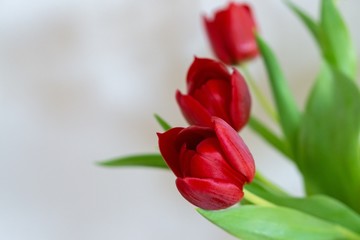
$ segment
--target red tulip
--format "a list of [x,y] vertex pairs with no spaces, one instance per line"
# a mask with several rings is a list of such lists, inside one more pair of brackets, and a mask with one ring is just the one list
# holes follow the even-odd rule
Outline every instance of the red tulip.
[[204,17],[205,27],[211,44],[216,56],[222,61],[227,64],[236,64],[253,58],[259,55],[254,33],[256,26],[254,18],[250,7],[246,4],[242,4],[230,3],[227,8],[220,10],[215,13],[214,19]]
[[191,203],[201,208],[209,210],[214,210],[227,208],[241,200],[243,196],[243,185],[247,182],[251,182],[254,176],[255,168],[253,157],[244,142],[234,129],[221,119],[214,117],[212,121],[212,127],[191,126],[187,128],[173,128],[162,134],[158,134],[160,152],[168,165],[177,177],[176,181],[176,185],[181,195]]
[[211,117],[216,116],[222,118],[236,130],[239,131],[248,121],[250,114],[250,108],[251,102],[249,90],[245,81],[241,74],[235,69],[230,73],[224,64],[210,59],[195,58],[189,69],[187,76],[187,86],[188,94],[184,95],[177,91],[176,98],[179,105],[184,116],[191,125],[199,125],[212,127]]

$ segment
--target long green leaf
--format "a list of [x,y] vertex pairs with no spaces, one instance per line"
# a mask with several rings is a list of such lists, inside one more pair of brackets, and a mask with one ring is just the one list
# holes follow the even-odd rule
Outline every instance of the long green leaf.
[[295,4],[288,0],[284,0],[284,1],[287,5],[299,18],[304,24],[313,36],[317,43],[319,43],[319,27],[315,20],[313,19],[306,13],[301,9],[295,5]]
[[169,130],[171,127],[164,119],[157,114],[154,114],[154,116],[156,120],[163,129],[165,131]]
[[325,58],[331,65],[351,79],[355,80],[356,76],[356,66],[357,68],[356,54],[350,34],[344,21],[336,5],[335,0],[322,0],[321,14],[320,27],[320,37],[323,54]]
[[322,0],[321,9],[321,15],[319,23],[314,20],[307,14],[290,1],[288,0],[284,0],[289,7],[302,21],[315,38],[320,48],[325,59],[335,68],[350,78],[354,80],[356,76],[356,70],[357,64],[356,53],[350,34],[344,21],[336,5],[336,0]]
[[360,141],[359,137],[360,133],[360,93],[356,84],[350,79],[343,74],[338,72],[325,64],[319,77],[312,91],[307,104],[299,136],[299,148],[297,157],[300,168],[305,178],[306,189],[309,194],[325,194],[331,196],[340,200],[347,204],[360,213],[360,153],[359,149]]
[[242,206],[219,211],[207,211],[199,209],[198,211],[206,218],[226,231],[239,238],[249,240],[257,240],[261,239],[268,240],[319,240],[360,239],[360,237],[346,230],[341,227],[292,209],[281,207],[264,207],[247,205],[249,206]]
[[272,90],[273,97],[274,97],[282,129],[293,150],[295,149],[298,131],[300,120],[300,113],[296,104],[293,96],[290,90],[284,75],[281,69],[275,56],[272,51],[263,39],[259,36],[257,36],[257,43],[263,57],[264,62],[266,67]]
[[150,167],[168,169],[167,165],[160,154],[146,154],[142,155],[137,155],[122,157],[117,158],[99,163],[99,165],[107,167],[135,167],[133,166],[142,167]]
[[302,198],[297,198],[282,194],[281,192],[275,191],[256,179],[250,184],[246,185],[246,190],[259,197],[271,203],[276,205],[291,208],[300,211],[312,216],[332,223],[340,226],[354,232],[360,236],[360,215],[355,212],[344,204],[339,201],[324,195],[318,195]]

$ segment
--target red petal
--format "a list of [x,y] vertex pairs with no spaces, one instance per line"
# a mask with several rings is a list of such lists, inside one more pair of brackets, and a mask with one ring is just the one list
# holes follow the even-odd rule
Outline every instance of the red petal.
[[230,4],[228,12],[229,22],[228,29],[229,27],[228,34],[232,35],[228,37],[229,41],[229,50],[233,55],[233,57],[239,61],[246,60],[251,58],[257,55],[258,51],[254,33],[255,29],[255,23],[253,18],[249,11],[250,7],[248,5],[238,4]]
[[180,166],[183,177],[191,176],[191,163],[193,158],[196,153],[194,150],[190,150],[186,148],[186,143],[184,143],[181,149],[179,159]]
[[182,177],[182,174],[180,170],[179,159],[179,153],[180,149],[177,149],[175,142],[178,135],[180,131],[181,131],[185,128],[181,128],[177,127],[179,128],[173,128],[169,130],[164,133],[157,133],[158,137],[158,141],[160,152],[167,164],[177,177]]
[[191,203],[200,208],[208,210],[217,210],[227,208],[235,204],[241,200],[243,196],[242,188],[241,190],[236,186],[230,183],[217,181],[210,179],[184,178],[178,178],[176,181],[176,185],[181,195]]
[[226,159],[233,169],[242,174],[247,178],[247,182],[251,182],[254,176],[255,172],[255,165],[254,160],[249,150],[244,142],[237,132],[223,120],[217,117],[213,117],[214,125],[214,129],[218,138],[221,147],[226,157]]
[[193,125],[182,130],[178,135],[175,144],[177,147],[177,149],[179,149],[185,144],[187,149],[190,150],[195,150],[198,144],[203,140],[207,138],[215,136],[215,131],[211,128]]
[[231,93],[232,97],[230,107],[231,124],[234,129],[238,131],[244,127],[248,121],[250,116],[251,104],[251,98],[249,90],[247,85],[244,79],[240,73],[234,68],[231,78]]
[[253,28],[254,29],[256,30],[258,28],[256,22],[255,23],[255,18],[251,8],[250,5],[246,4],[242,4],[243,10],[244,10],[244,14],[246,14],[249,20],[250,24]]
[[217,11],[215,17],[214,24],[216,27],[218,33],[221,37],[224,48],[228,55],[231,64],[236,64],[237,60],[234,53],[231,48],[232,40],[232,33],[231,24],[231,20],[229,10],[230,12],[232,5],[235,3],[230,3],[230,4],[227,8]]
[[211,120],[211,116],[209,112],[198,102],[192,97],[188,95],[182,95],[180,91],[177,91],[176,95],[176,99],[184,116],[189,123],[190,124],[192,124],[206,126],[210,127],[212,125]]
[[202,141],[198,144],[196,148],[196,152],[204,156],[209,156],[217,158],[222,158],[222,154],[221,156],[222,150],[216,137],[210,137],[212,138],[207,138]]
[[210,59],[202,58],[195,58],[188,71],[187,76],[187,84],[188,94],[192,95],[193,92],[207,81],[211,79],[222,79],[230,81],[230,75],[228,70],[225,65],[219,62]]
[[208,138],[199,143],[196,150],[196,154],[193,155],[190,163],[188,166],[191,170],[189,175],[184,175],[190,177],[214,179],[229,182],[234,184],[238,186],[242,186],[246,181],[242,174],[237,173],[235,170],[234,171],[224,158],[222,154],[222,150],[217,139],[215,138]]
[[211,116],[216,116],[221,118],[230,123],[230,118],[229,114],[228,109],[230,102],[230,85],[227,81],[221,80],[209,80],[199,88],[193,93],[193,97],[209,112]]
[[214,20],[209,19],[205,17],[203,17],[204,23],[212,49],[217,57],[219,59],[225,63],[227,64],[231,64],[232,60],[227,50],[226,51],[226,46],[222,38],[222,34],[219,32],[216,24]]

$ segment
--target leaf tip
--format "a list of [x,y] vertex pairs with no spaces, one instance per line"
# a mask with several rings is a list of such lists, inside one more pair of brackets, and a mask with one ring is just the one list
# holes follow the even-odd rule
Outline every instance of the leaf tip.
[[111,164],[110,165],[108,161],[100,161],[93,163],[98,166],[105,167],[109,167]]

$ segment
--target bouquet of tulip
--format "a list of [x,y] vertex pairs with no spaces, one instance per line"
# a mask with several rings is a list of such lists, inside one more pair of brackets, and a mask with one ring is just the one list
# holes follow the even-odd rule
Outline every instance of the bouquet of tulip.
[[[218,60],[196,57],[188,71],[186,79],[187,93],[176,92],[176,100],[190,127],[171,127],[161,116],[155,115],[156,119],[165,132],[157,134],[160,154],[142,154],[124,157],[100,163],[109,167],[142,166],[170,169],[176,177],[176,187],[184,198],[197,207],[198,212],[213,223],[236,237],[243,239],[360,239],[360,92],[356,82],[356,54],[348,30],[334,0],[322,0],[320,18],[316,20],[289,1],[285,1],[290,10],[302,21],[315,40],[322,56],[322,64],[303,110],[298,109],[285,77],[274,53],[258,32],[251,9],[247,4],[233,3],[215,13],[214,17],[204,17],[204,24],[213,50]],[[254,160],[250,151],[238,133],[246,125],[282,154],[297,167],[303,178],[306,193],[304,197],[294,197],[267,179],[256,169]],[[268,76],[274,102],[274,106],[266,99],[246,69],[244,65],[257,56],[262,57]],[[276,134],[260,120],[250,114],[251,96],[258,101],[266,112],[280,127],[282,135]]]

